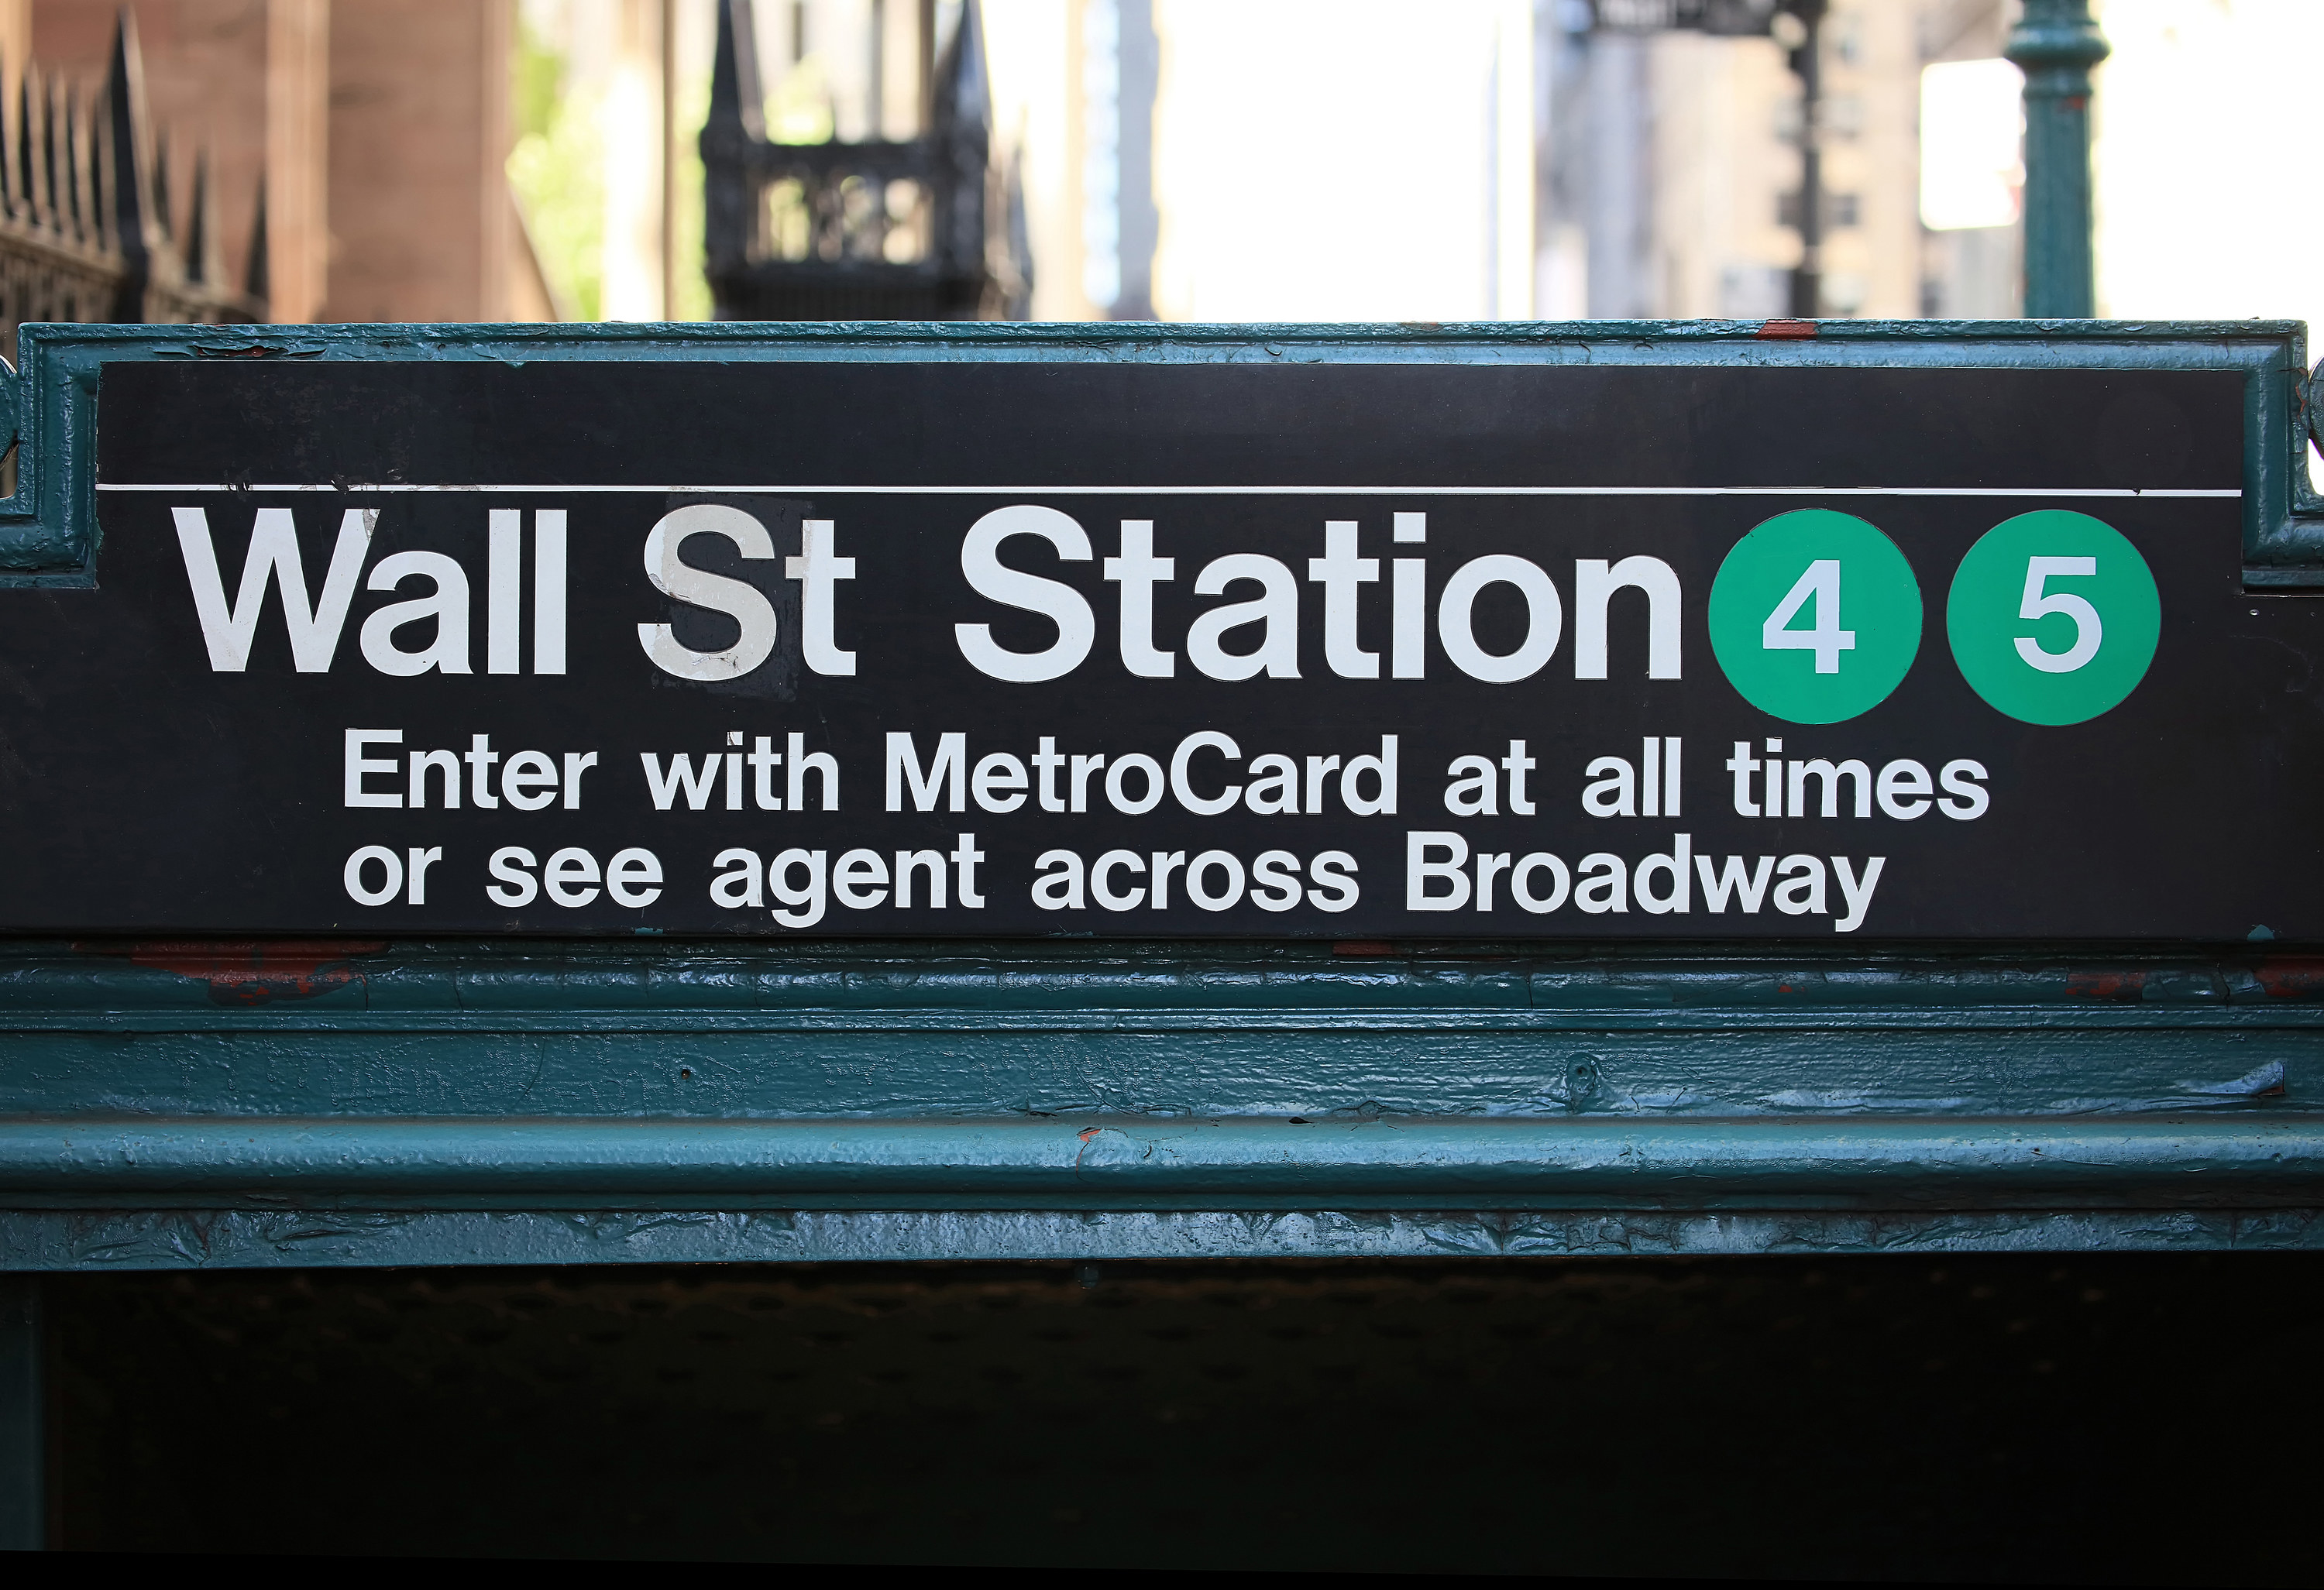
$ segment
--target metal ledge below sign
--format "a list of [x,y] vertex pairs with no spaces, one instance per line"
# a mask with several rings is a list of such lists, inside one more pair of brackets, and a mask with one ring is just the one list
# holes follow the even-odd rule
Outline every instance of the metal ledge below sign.
[[1836,1120],[1366,1118],[1151,1119],[1084,1116],[1041,1121],[357,1119],[87,1119],[0,1122],[0,1192],[28,1205],[74,1208],[108,1199],[160,1207],[465,1208],[716,1209],[871,1208],[1267,1210],[1315,1202],[1350,1210],[1478,1204],[1500,1210],[1726,1210],[2011,1207],[2296,1207],[2324,1202],[2324,1124],[2312,1117],[2135,1117],[2098,1120],[1840,1117]]
[[2324,773],[2316,693],[2324,510],[2307,486],[2303,332],[2297,326],[2015,322],[1352,327],[31,327],[0,401],[18,437],[18,487],[0,527],[0,1268],[2324,1246],[2324,847],[2310,810]]
[[1000,1257],[1928,1250],[2046,1246],[2308,1246],[2324,1241],[2324,1079],[2316,1063],[2324,962],[2294,956],[1886,955],[1546,954],[1517,945],[1370,946],[1357,958],[1321,946],[797,946],[545,944],[278,947],[212,943],[32,945],[1,961],[0,1245],[20,1267]]
[[2317,1209],[2022,1210],[1865,1214],[1821,1212],[1712,1213],[1277,1210],[1266,1212],[802,1210],[792,1212],[160,1210],[0,1214],[0,1238],[15,1269],[96,1270],[901,1261],[1097,1261],[1151,1259],[1463,1259],[1817,1254],[1930,1255],[1968,1252],[2122,1251],[2273,1251],[2324,1249],[2324,1221]]

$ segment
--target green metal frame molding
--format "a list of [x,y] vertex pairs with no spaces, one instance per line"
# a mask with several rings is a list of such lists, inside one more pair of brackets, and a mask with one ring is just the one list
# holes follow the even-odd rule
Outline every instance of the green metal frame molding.
[[[778,1260],[2324,1246],[2324,960],[2279,944],[2233,953],[2056,945],[2010,951],[1406,943],[1350,955],[1316,943],[512,941],[286,945],[65,943],[0,940],[0,1269]],[[96,379],[106,361],[145,358],[1308,361],[2233,369],[2246,374],[2246,581],[2255,587],[2324,586],[2324,505],[2307,485],[2304,333],[2294,324],[1773,322],[1386,327],[935,326],[26,327],[23,373],[0,395],[21,446],[17,494],[0,510],[0,577],[14,586],[90,586],[103,561],[90,519]]]
[[97,380],[103,364],[114,361],[238,357],[341,361],[624,362],[742,361],[1471,363],[2234,370],[2246,376],[2246,533],[2248,584],[2255,587],[2324,586],[2324,500],[2310,487],[2306,464],[2310,421],[2304,326],[2298,322],[1926,321],[1602,321],[1409,325],[1190,326],[1151,324],[844,323],[804,324],[374,326],[232,327],[32,324],[20,332],[21,371],[0,383],[0,415],[19,451],[16,492],[0,502],[0,584],[85,585],[93,581],[98,537],[91,514]]

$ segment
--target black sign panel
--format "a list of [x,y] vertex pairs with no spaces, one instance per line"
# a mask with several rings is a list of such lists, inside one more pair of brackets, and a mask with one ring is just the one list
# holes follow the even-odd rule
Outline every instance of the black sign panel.
[[5,593],[0,920],[18,930],[697,933],[776,934],[1664,938],[2310,937],[2324,924],[2324,875],[2307,814],[2324,777],[2314,606],[2240,589],[2241,377],[2223,372],[1199,363],[175,363],[108,365],[99,397],[97,589]]

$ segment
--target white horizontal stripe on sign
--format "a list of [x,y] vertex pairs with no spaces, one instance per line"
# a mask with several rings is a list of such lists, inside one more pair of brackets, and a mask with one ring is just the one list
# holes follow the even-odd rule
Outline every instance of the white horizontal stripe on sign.
[[2240,489],[2011,487],[1675,485],[1672,486],[1262,485],[1038,485],[668,484],[348,483],[97,483],[99,492],[151,493],[313,493],[388,494],[438,493],[735,495],[816,496],[821,495],[1149,496],[1189,495],[1606,497],[1702,497],[1731,496],[1861,497],[1866,496],[2056,499],[2240,499]]

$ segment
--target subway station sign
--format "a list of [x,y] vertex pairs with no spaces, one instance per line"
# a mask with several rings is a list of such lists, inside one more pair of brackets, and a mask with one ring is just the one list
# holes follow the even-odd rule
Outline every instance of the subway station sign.
[[136,361],[106,364],[97,389],[94,588],[1,592],[0,918],[21,931],[1620,940],[2260,939],[2324,933],[2314,605],[2244,588],[2245,377],[2219,371],[1379,363],[841,363]]

